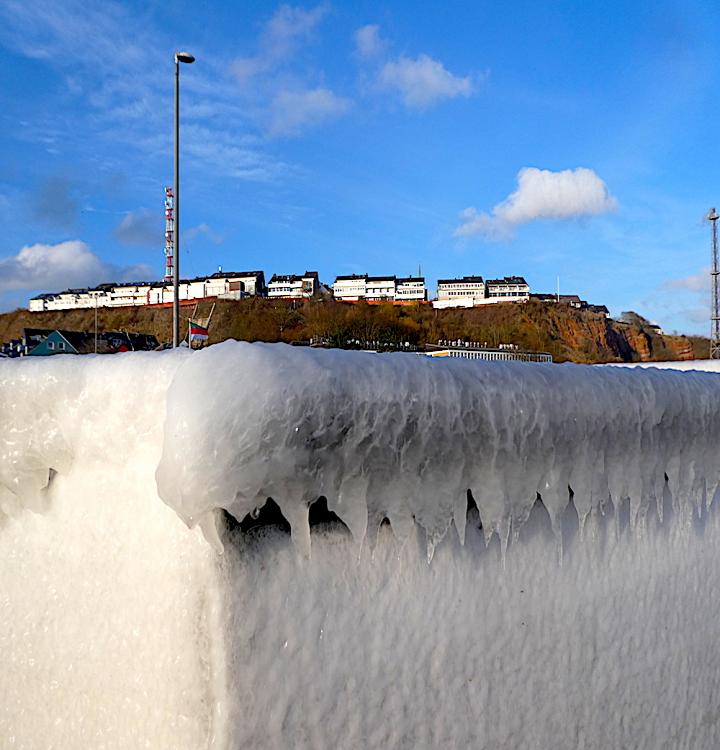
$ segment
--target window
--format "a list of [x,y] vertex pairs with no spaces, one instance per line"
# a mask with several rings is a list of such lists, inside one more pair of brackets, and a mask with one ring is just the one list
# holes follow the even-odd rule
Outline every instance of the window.
[[54,346],[54,342],[50,341],[49,343],[48,341],[48,349],[52,351],[55,347]]
[[58,349],[61,350],[65,350],[65,342],[59,342],[58,345]]

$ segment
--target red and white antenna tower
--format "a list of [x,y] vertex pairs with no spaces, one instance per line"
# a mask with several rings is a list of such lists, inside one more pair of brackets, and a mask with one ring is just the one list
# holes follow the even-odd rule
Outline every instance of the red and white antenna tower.
[[174,255],[174,233],[175,229],[174,212],[174,201],[173,188],[169,186],[165,188],[165,199],[164,203],[165,209],[165,245],[164,249],[165,259],[165,274],[164,279],[165,283],[173,283]]

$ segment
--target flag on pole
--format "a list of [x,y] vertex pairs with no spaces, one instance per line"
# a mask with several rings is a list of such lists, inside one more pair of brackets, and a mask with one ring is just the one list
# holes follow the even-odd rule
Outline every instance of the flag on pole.
[[208,338],[208,328],[197,323],[197,322],[190,320],[189,323],[190,341],[206,341]]

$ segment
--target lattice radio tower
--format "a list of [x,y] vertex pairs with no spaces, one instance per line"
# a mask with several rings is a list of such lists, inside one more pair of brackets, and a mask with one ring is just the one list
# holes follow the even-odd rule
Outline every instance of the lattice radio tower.
[[711,222],[712,230],[712,256],[711,279],[712,298],[711,319],[710,351],[709,353],[710,359],[720,359],[720,271],[718,267],[718,253],[717,222],[720,217],[715,208],[711,208],[707,215],[707,220]]
[[174,199],[172,187],[165,187],[165,244],[164,250],[165,258],[165,270],[164,283],[173,284],[174,253]]

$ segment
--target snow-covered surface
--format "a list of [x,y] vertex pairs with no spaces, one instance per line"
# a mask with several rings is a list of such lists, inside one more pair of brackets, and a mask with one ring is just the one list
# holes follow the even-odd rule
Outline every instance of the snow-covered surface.
[[[312,351],[281,346],[229,343],[196,352],[0,361],[0,746],[16,748],[406,748],[694,748],[717,747],[720,735],[719,585],[720,516],[713,501],[720,467],[720,379],[713,373],[507,363],[437,362],[414,356]],[[273,496],[292,526],[292,539],[274,529],[226,531],[216,508],[227,508],[240,520]],[[321,494],[351,530],[308,526],[308,505]],[[477,503],[466,515],[468,488]]]
[[647,362],[633,363],[615,363],[610,366],[614,367],[637,368],[643,368],[668,369],[684,371],[720,372],[720,360],[690,360],[686,361]]

